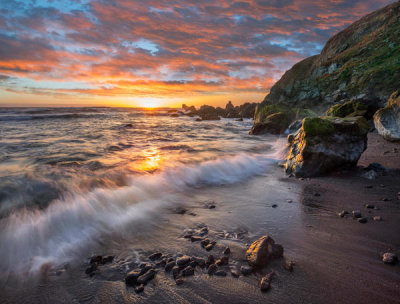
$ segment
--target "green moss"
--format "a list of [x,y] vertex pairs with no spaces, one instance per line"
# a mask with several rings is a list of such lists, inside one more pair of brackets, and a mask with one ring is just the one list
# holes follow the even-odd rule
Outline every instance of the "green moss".
[[317,136],[330,135],[334,133],[335,129],[333,122],[329,119],[326,119],[322,117],[312,117],[310,118],[305,118],[302,123],[302,126],[306,136]]
[[275,113],[289,111],[289,109],[288,107],[277,104],[271,104],[263,106],[261,105],[256,109],[255,116],[254,120],[258,122],[262,122],[264,119],[270,115]]
[[328,110],[326,114],[329,116],[341,117],[352,116],[361,116],[365,115],[368,108],[366,105],[356,101],[349,101],[342,104],[337,104],[333,106]]

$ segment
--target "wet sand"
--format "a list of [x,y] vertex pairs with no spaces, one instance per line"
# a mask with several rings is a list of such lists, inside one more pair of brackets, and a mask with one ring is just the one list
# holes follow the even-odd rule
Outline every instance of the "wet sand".
[[[199,189],[187,194],[186,214],[176,214],[173,207],[160,210],[151,216],[159,220],[137,224],[123,234],[99,240],[97,248],[89,248],[63,271],[56,274],[52,270],[40,278],[26,278],[27,282],[22,285],[11,278],[1,288],[0,303],[400,303],[400,263],[393,266],[382,264],[380,254],[390,249],[400,255],[400,201],[397,196],[400,189],[400,145],[386,142],[376,134],[370,133],[368,150],[363,155],[356,170],[339,172],[329,176],[304,180],[286,177],[278,166],[263,176],[235,185]],[[219,258],[227,245],[232,250],[230,264],[245,265],[244,254],[248,244],[266,233],[285,247],[284,257],[297,263],[292,273],[283,268],[284,259],[276,260],[259,273],[235,278],[228,273],[227,277],[210,276],[197,267],[195,275],[184,279],[184,284],[177,287],[171,275],[159,268],[155,279],[148,283],[143,293],[137,295],[132,288],[125,285],[124,278],[127,271],[139,263],[148,261],[147,257],[155,252],[173,255],[184,254],[206,258],[209,253]],[[216,240],[217,244],[212,251],[208,252],[198,244],[181,237],[184,229],[200,227],[204,225],[209,228],[209,238]],[[113,263],[104,265],[93,277],[86,276],[87,258],[93,254],[112,254],[116,256]],[[378,162],[390,169],[387,173],[372,180],[362,177],[364,167],[373,162]],[[267,294],[261,292],[258,285],[262,275],[272,270],[277,273]],[[341,218],[336,214],[342,210],[352,211],[358,209],[369,221],[364,225],[348,216]],[[365,208],[366,202],[376,205],[378,210]],[[381,215],[384,221],[376,222],[371,218],[376,215]],[[213,201],[216,209],[208,209],[206,204]]]

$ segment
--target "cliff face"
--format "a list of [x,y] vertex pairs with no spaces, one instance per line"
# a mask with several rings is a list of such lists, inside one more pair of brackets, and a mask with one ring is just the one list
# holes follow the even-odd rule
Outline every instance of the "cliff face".
[[351,99],[363,100],[367,103],[379,106],[384,106],[390,95],[400,87],[400,0],[391,5],[367,15],[330,39],[320,54],[306,59],[296,64],[272,87],[270,93],[257,109],[262,109],[264,105],[278,104],[290,107],[304,108],[324,111],[334,104]]

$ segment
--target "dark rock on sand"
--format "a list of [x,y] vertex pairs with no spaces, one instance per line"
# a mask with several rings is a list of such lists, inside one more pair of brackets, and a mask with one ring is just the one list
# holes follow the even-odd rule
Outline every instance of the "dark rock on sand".
[[206,263],[205,259],[196,257],[192,257],[193,262],[195,262],[195,264],[202,268],[204,268],[206,264]]
[[177,258],[176,263],[179,266],[183,266],[187,264],[191,261],[191,258],[190,257],[185,255],[186,256],[184,256]]
[[213,248],[215,246],[211,243],[212,244],[207,244],[209,245],[205,246],[205,248],[207,251],[211,251]]
[[260,288],[262,292],[264,292],[269,291],[272,278],[273,277],[275,273],[272,271],[261,279],[260,284]]
[[201,241],[201,245],[204,247],[208,245],[209,243],[210,245],[210,240],[208,239],[204,239]]
[[194,268],[191,266],[187,266],[182,272],[183,276],[190,276],[194,275]]
[[389,253],[384,253],[382,257],[382,261],[386,264],[394,264],[396,263],[398,259],[397,255],[393,254],[395,253],[391,253],[387,252]]
[[229,258],[228,256],[224,256],[222,257],[215,262],[215,263],[217,266],[221,266],[228,265],[229,263]]
[[223,270],[218,270],[213,274],[216,276],[220,276],[224,277],[228,274]]
[[337,214],[341,217],[343,217],[348,214],[349,214],[349,212],[344,210],[340,212]]
[[209,275],[212,275],[216,272],[218,268],[216,264],[213,264],[209,265],[207,272]]
[[291,272],[293,271],[295,263],[294,262],[290,260],[286,260],[284,266],[285,269]]
[[231,251],[229,247],[228,247],[224,250],[223,254],[225,255],[229,255],[231,252]]
[[273,208],[277,208],[279,206],[277,204],[273,204],[272,207]]
[[172,269],[172,273],[175,280],[179,274],[180,270],[180,267],[179,266],[174,266]]
[[198,235],[203,236],[208,234],[208,228],[206,227],[204,227],[200,229],[197,233]]
[[130,271],[125,278],[125,283],[128,285],[133,286],[137,285],[137,279],[142,275],[141,271],[135,270],[131,271]]
[[156,265],[158,267],[165,267],[167,263],[167,260],[165,259],[162,260],[157,262]]
[[165,270],[166,272],[170,272],[175,265],[176,267],[176,265],[175,261],[170,261],[172,262],[168,262],[165,266]]
[[232,266],[234,267],[230,267],[230,271],[232,276],[236,278],[240,277],[240,271],[237,266]]
[[365,207],[369,209],[373,209],[376,207],[372,204],[366,204]]
[[177,286],[178,284],[178,286],[183,284],[184,282],[184,280],[182,278],[178,277],[179,278],[176,278],[175,282]]
[[209,255],[206,262],[206,265],[210,265],[215,263],[215,259],[213,255]]
[[114,258],[115,257],[110,255],[108,256],[104,256],[101,261],[101,264],[105,264],[113,262]]
[[358,222],[361,223],[367,223],[367,218],[363,217],[359,218],[358,217]]
[[136,287],[135,286],[135,291],[136,293],[140,293],[144,291],[144,285],[142,284],[140,285]]
[[149,259],[153,261],[156,260],[160,259],[162,257],[162,253],[155,253],[151,255],[150,254]]
[[182,207],[176,207],[175,209],[175,213],[178,214],[184,214],[188,211],[184,208]]
[[352,217],[355,218],[360,218],[362,217],[361,212],[362,211],[357,210],[353,210],[352,213]]
[[249,264],[254,267],[263,267],[267,265],[273,258],[277,258],[283,256],[283,248],[281,245],[275,244],[275,241],[271,237],[267,236],[263,236],[257,240],[252,243],[246,253],[246,258]]
[[199,236],[192,236],[191,239],[192,242],[199,242],[203,240],[203,238]]
[[246,276],[247,275],[248,275],[252,274],[253,270],[251,267],[247,266],[241,266],[240,271],[242,274]]
[[140,284],[145,284],[150,280],[151,280],[155,277],[156,271],[153,269],[151,269],[146,272],[146,273],[142,275],[137,278],[137,283]]
[[92,256],[90,259],[90,264],[97,263],[101,263],[103,257],[99,255],[97,256]]
[[354,167],[367,146],[367,136],[369,129],[369,125],[365,118],[361,117],[342,118],[332,117],[313,117],[303,119],[302,127],[296,134],[287,136],[290,148],[286,163],[284,165],[287,174],[293,174],[298,177],[310,177],[322,175],[341,168]]
[[98,268],[97,264],[95,263],[91,264],[85,271],[85,273],[92,276],[93,274],[94,276],[94,273]]

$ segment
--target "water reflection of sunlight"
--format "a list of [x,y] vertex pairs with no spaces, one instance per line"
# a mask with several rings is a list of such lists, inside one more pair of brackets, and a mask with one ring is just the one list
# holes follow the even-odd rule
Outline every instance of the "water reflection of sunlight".
[[140,163],[135,163],[131,165],[131,169],[135,171],[144,171],[151,172],[156,170],[159,169],[161,161],[160,151],[155,148],[147,150],[143,151],[143,161],[139,162]]

